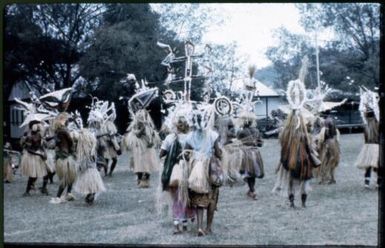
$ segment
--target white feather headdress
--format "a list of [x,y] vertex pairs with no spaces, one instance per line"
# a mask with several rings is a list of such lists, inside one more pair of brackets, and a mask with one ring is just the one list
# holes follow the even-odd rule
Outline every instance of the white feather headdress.
[[361,115],[361,116],[365,124],[366,122],[365,113],[368,112],[373,111],[375,116],[376,120],[379,121],[379,100],[378,93],[372,91],[363,86],[361,87],[360,88],[360,101],[359,108]]

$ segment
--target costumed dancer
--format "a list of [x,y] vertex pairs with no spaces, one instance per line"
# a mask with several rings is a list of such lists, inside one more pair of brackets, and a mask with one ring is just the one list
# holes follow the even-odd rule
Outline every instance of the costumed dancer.
[[[212,177],[215,176],[218,169],[222,151],[219,147],[218,140],[219,135],[209,127],[210,120],[215,115],[198,109],[194,111],[193,124],[193,129],[186,139],[186,149],[192,149],[192,155],[189,159],[191,170],[188,181],[190,192],[190,202],[191,206],[197,209],[197,214],[198,236],[202,236],[212,232],[211,228],[216,208],[219,195],[219,185],[214,183],[218,180],[213,180]],[[207,210],[207,226],[206,230],[203,230],[203,220],[204,210]]]
[[107,175],[109,160],[113,160],[112,161],[108,175],[111,176],[116,166],[118,156],[122,154],[121,153],[120,146],[118,141],[117,138],[119,135],[116,127],[114,123],[116,116],[114,103],[112,103],[110,108],[112,109],[113,113],[107,117],[107,119],[102,126],[101,131],[102,135],[100,136],[101,142],[101,143],[105,144],[105,148],[103,152],[103,156],[106,161],[105,174]]
[[85,202],[91,205],[94,201],[96,193],[102,192],[106,190],[102,179],[97,169],[96,164],[96,153],[97,141],[95,135],[87,129],[81,129],[79,133],[78,138],[76,150],[76,154],[78,166],[78,176],[74,185],[75,191],[81,194],[85,195]]
[[[69,114],[65,112],[61,113],[55,118],[54,123],[55,136],[56,146],[55,155],[56,153],[56,172],[59,179],[59,186],[57,194],[55,198],[52,198],[50,202],[56,204],[61,203],[67,200],[69,201],[75,199],[71,192],[72,190],[72,186],[76,179],[77,173],[77,164],[75,160],[75,151],[74,142],[69,131],[67,127],[68,122]],[[65,198],[61,197],[65,189],[67,189],[67,193]]]
[[[360,109],[362,118],[365,124],[364,129],[364,133],[365,143],[357,158],[355,165],[360,169],[365,169],[365,187],[369,188],[372,170],[377,172],[379,164],[379,115],[378,96],[376,93],[366,89],[360,89],[361,93],[361,97],[359,109]],[[377,173],[377,175],[377,186],[378,188],[382,180]]]
[[134,114],[132,123],[129,126],[123,140],[126,149],[131,152],[132,160],[132,164],[134,172],[137,176],[137,181],[138,187],[143,188],[148,188],[150,185],[149,181],[151,173],[159,169],[159,160],[157,154],[156,147],[160,144],[160,139],[150,116],[145,109],[140,109]]
[[44,137],[44,141],[45,139],[44,145],[47,156],[47,162],[46,160],[47,166],[47,175],[51,184],[53,183],[53,178],[56,173],[55,164],[56,161],[55,156],[56,158],[55,151],[55,144],[56,146],[55,139],[55,133],[53,125],[53,120],[50,120],[49,125],[45,130]]
[[44,130],[40,120],[32,117],[28,125],[28,130],[21,139],[20,142],[23,149],[20,165],[22,175],[29,177],[27,184],[26,190],[23,196],[30,196],[30,190],[34,188],[34,184],[37,178],[43,177],[43,185],[41,189],[41,193],[48,195],[47,185],[48,181],[47,172],[47,167],[46,162],[47,156],[43,147],[43,141],[42,134]]
[[242,178],[239,172],[242,161],[242,151],[239,149],[241,145],[240,141],[236,139],[236,134],[237,132],[232,119],[230,116],[220,116],[216,121],[216,129],[219,134],[219,143],[222,150],[222,166],[225,182],[229,184],[231,188],[237,181],[241,181]]
[[262,146],[263,142],[259,131],[256,127],[256,117],[253,112],[248,112],[244,111],[240,116],[242,123],[241,130],[237,134],[237,139],[241,141],[243,145],[239,148],[242,152],[242,155],[240,173],[248,185],[249,189],[247,196],[255,200],[257,199],[255,191],[255,178],[264,178],[264,167],[262,158],[258,148]]
[[[185,146],[186,137],[189,130],[189,126],[188,122],[183,115],[178,115],[173,118],[173,126],[171,127],[172,133],[167,135],[161,146],[160,153],[160,158],[165,157],[165,158],[161,180],[163,190],[169,191],[172,201],[172,213],[175,229],[173,233],[175,234],[179,234],[187,230],[188,219],[191,219],[195,216],[192,208],[188,207],[188,186],[187,182],[188,178],[188,165],[184,161],[182,152]],[[189,112],[182,111],[186,114]]]
[[317,150],[319,154],[319,157],[321,161],[321,165],[319,168],[319,172],[320,184],[326,183],[331,184],[336,184],[335,175],[335,170],[339,163],[340,159],[339,135],[339,131],[336,127],[334,120],[329,116],[323,121],[323,126],[320,131],[318,135],[317,142]]
[[308,132],[306,124],[301,112],[306,99],[306,90],[303,81],[305,77],[304,68],[306,69],[306,60],[304,60],[301,70],[299,79],[289,82],[286,94],[291,110],[279,138],[279,141],[281,145],[281,156],[280,160],[281,164],[278,175],[282,186],[286,186],[288,189],[288,196],[290,203],[290,207],[294,207],[295,189],[294,191],[295,184],[300,186],[301,199],[302,203],[302,207],[306,207],[306,203],[309,185],[308,186],[309,181],[312,177],[312,168],[320,166],[321,162],[319,161],[318,156],[312,146],[311,138]]
[[5,183],[11,183],[14,179],[14,168],[15,166],[12,162],[12,157],[14,156],[18,156],[21,154],[17,151],[13,151],[10,143],[8,142],[6,142],[4,146],[3,153],[3,178]]

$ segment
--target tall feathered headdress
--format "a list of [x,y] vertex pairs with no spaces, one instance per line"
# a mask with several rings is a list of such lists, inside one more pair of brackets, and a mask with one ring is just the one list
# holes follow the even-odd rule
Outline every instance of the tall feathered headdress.
[[136,112],[142,109],[145,109],[157,96],[158,98],[158,88],[149,88],[147,85],[147,81],[141,81],[142,85],[136,89],[136,94],[133,95],[128,101],[128,105],[129,111],[133,116],[135,112]]
[[[59,90],[58,90],[44,95],[39,98],[40,102],[44,105],[45,108],[50,109],[57,110],[70,102],[72,92],[72,88],[67,88]],[[63,109],[60,111],[64,111],[67,109]]]
[[360,88],[360,101],[359,108],[361,115],[361,116],[365,124],[366,122],[365,113],[372,111],[374,112],[375,117],[378,122],[379,120],[379,100],[378,93],[372,91],[363,86],[361,87]]

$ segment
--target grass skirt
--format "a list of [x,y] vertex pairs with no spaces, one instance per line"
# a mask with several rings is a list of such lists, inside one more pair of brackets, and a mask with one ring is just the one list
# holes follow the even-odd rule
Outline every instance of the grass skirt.
[[378,168],[379,158],[379,145],[377,144],[364,144],[362,149],[358,156],[358,157],[355,164],[360,169],[366,169],[370,167],[377,168]]
[[[291,172],[287,170],[280,164],[279,163],[277,170],[277,177],[276,182],[272,191],[274,193],[276,193],[286,198],[289,194],[289,183],[291,178],[290,173]],[[299,195],[304,192],[309,193],[312,189],[309,183],[309,180],[302,180],[294,179],[293,177],[293,191],[298,195]]]
[[223,146],[222,153],[222,166],[224,175],[225,183],[227,182],[232,183],[236,181],[242,181],[242,178],[239,172],[240,170],[240,166],[242,162],[242,156],[243,152],[240,149],[238,145],[230,144]]
[[11,158],[9,157],[4,157],[3,162],[3,179],[8,181],[11,182],[13,181],[13,172],[11,162]]
[[47,167],[46,163],[40,156],[31,154],[29,152],[25,151],[24,151],[22,155],[20,166],[22,175],[35,178],[44,177],[47,173]]
[[68,156],[67,158],[63,159],[57,159],[56,162],[56,172],[61,184],[63,185],[67,185],[72,184],[75,182],[77,174],[77,166],[76,162],[73,157],[74,156]]
[[46,162],[48,170],[52,173],[55,172],[56,168],[55,167],[55,150],[53,149],[46,149],[47,158]]
[[337,167],[339,163],[340,159],[340,150],[339,145],[336,139],[334,138],[335,139],[330,139],[326,140],[319,153],[320,155],[321,165],[318,170],[318,168],[315,169],[320,171],[318,173],[318,176],[322,178],[326,178],[329,172],[332,169]]
[[147,143],[144,139],[140,139],[135,135],[132,132],[127,134],[124,138],[124,144],[126,148],[130,151],[133,159],[133,163],[134,173],[142,172],[147,173],[151,173],[151,172],[159,170],[160,164],[159,158],[155,148],[153,147],[147,147]]
[[243,146],[241,147],[242,155],[242,160],[241,164],[240,169],[241,172],[248,177],[255,177],[260,176],[264,173],[263,170],[263,163],[262,158],[258,149],[254,147],[247,146]]
[[98,172],[96,168],[87,168],[86,170],[79,175],[75,183],[74,188],[76,192],[86,195],[86,194],[102,192],[106,191],[104,184],[99,172]]
[[210,189],[209,178],[209,164],[210,160],[209,159],[205,159],[199,160],[194,159],[193,161],[192,159],[192,169],[188,179],[188,187],[191,191],[202,194],[203,193],[209,193]]

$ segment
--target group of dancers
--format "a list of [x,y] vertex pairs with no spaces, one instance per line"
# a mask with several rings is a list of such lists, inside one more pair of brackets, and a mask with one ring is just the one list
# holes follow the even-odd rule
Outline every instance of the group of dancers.
[[[21,173],[29,179],[23,196],[30,196],[38,178],[43,178],[41,193],[48,195],[47,185],[56,173],[59,180],[59,185],[56,196],[49,201],[54,204],[75,200],[72,189],[85,196],[85,201],[92,205],[97,195],[106,190],[101,174],[111,176],[117,164],[118,156],[125,152],[129,153],[129,166],[136,175],[138,188],[150,188],[151,174],[156,171],[161,172],[159,182],[161,189],[169,194],[175,235],[186,231],[189,220],[197,222],[197,236],[203,236],[212,232],[212,225],[219,197],[220,186],[246,182],[248,189],[246,195],[252,200],[258,199],[255,190],[256,178],[263,178],[265,174],[263,160],[259,149],[263,146],[262,136],[257,127],[257,119],[252,106],[253,93],[255,84],[251,76],[246,85],[247,94],[236,111],[227,106],[229,111],[217,111],[216,106],[208,100],[201,102],[192,101],[186,98],[170,98],[164,99],[171,103],[159,134],[146,108],[151,100],[157,96],[157,89],[148,88],[143,81],[142,86],[137,88],[137,93],[128,101],[129,111],[132,120],[122,138],[118,133],[114,122],[116,115],[114,103],[93,98],[85,128],[78,112],[68,114],[67,110],[70,100],[71,88],[53,92],[36,99],[30,104],[19,101],[24,107],[28,116],[25,121],[26,131],[20,141],[23,149],[20,162]],[[336,184],[335,172],[340,160],[339,133],[333,119],[327,115],[322,118],[320,114],[328,112],[318,106],[318,112],[310,118],[303,113],[307,100],[303,74],[297,79],[289,82],[286,94],[290,109],[285,120],[279,129],[280,159],[276,170],[277,178],[273,191],[280,191],[286,193],[291,207],[295,208],[294,200],[298,187],[301,198],[302,207],[306,207],[310,179],[316,175],[320,184]],[[378,136],[378,99],[373,91],[362,89],[360,108],[365,124],[365,144],[359,155],[356,163],[359,168],[365,169],[365,186],[369,185],[371,171],[377,171],[379,161]],[[206,211],[207,220],[204,228],[204,215]],[[135,77],[128,77],[137,84]]]

